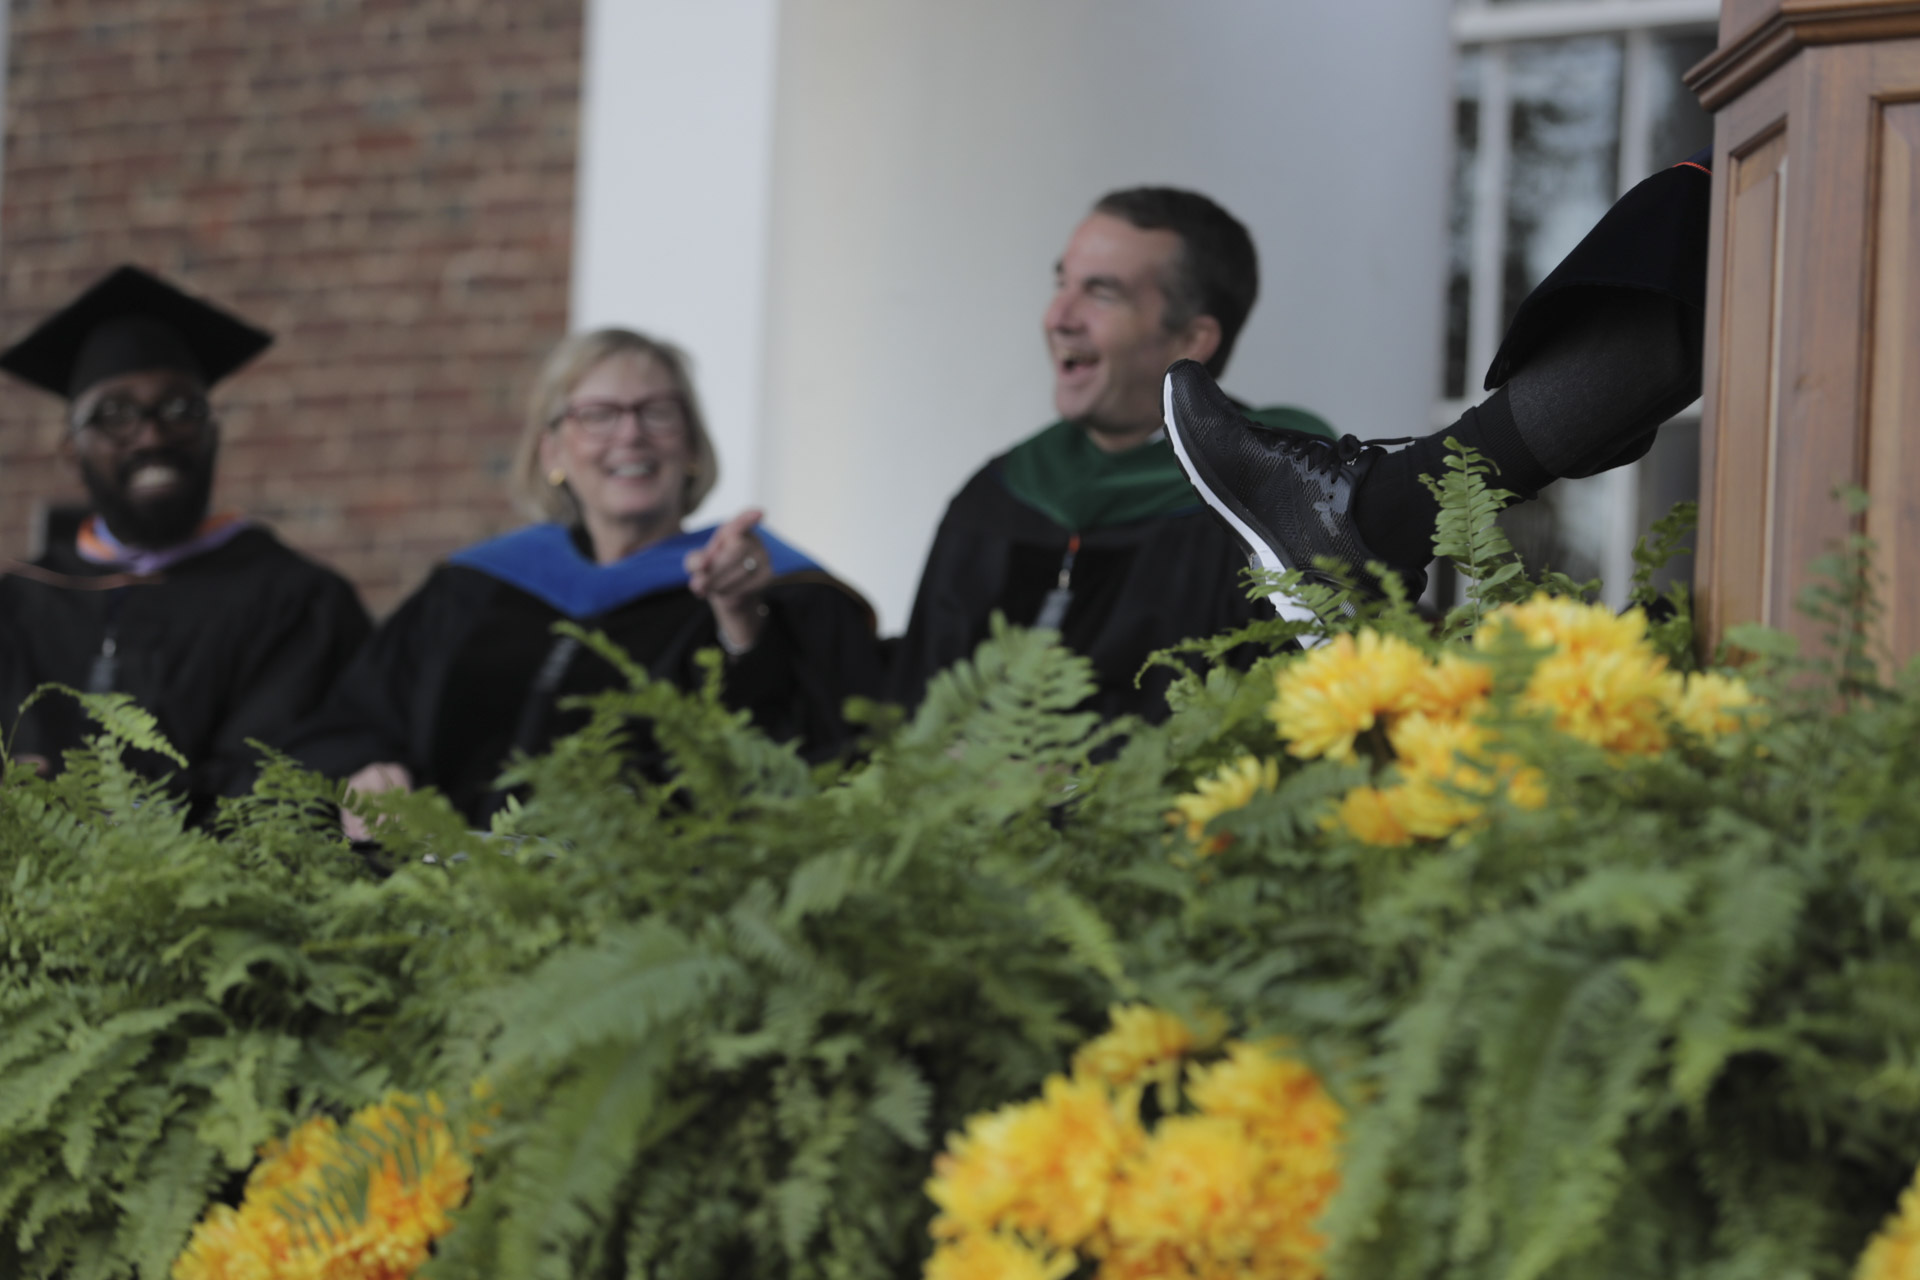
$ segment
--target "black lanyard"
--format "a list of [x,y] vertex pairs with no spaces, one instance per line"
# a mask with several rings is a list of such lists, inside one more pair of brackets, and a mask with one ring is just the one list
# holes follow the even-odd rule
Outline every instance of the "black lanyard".
[[555,695],[581,645],[574,636],[564,635],[557,638],[548,651],[524,699],[514,732],[513,745],[531,754],[544,748]]
[[109,592],[106,607],[105,631],[101,647],[91,662],[86,683],[86,691],[90,693],[105,693],[115,690],[119,667],[117,632],[120,613],[125,601],[126,587],[118,587]]
[[1059,569],[1056,586],[1047,593],[1033,625],[1035,629],[1060,630],[1072,601],[1071,578],[1076,556],[1080,546],[1080,536],[1076,533],[1071,535]]

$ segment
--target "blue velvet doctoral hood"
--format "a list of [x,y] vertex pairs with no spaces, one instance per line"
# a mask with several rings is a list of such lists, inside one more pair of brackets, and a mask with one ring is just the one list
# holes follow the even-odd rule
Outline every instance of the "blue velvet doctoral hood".
[[[609,565],[599,565],[580,553],[567,527],[543,522],[463,549],[449,558],[451,564],[472,568],[539,598],[572,620],[590,619],[642,597],[687,586],[690,579],[683,562],[688,554],[705,546],[718,525],[678,534]],[[805,571],[822,571],[816,561],[759,527],[756,533],[766,548],[775,577]]]

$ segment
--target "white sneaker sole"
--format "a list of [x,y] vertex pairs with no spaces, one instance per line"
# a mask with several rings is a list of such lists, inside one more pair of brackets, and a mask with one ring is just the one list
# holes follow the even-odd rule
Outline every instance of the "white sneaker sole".
[[[1171,377],[1163,378],[1163,418],[1168,438],[1189,481],[1207,504],[1232,528],[1246,546],[1252,549],[1252,558],[1261,569],[1284,574],[1292,568],[1224,502],[1217,497],[1200,477],[1175,426],[1172,399]],[[1318,623],[1318,616],[1296,596],[1286,591],[1274,591],[1266,595],[1280,617],[1289,622]],[[1324,636],[1308,633],[1298,638],[1302,647],[1311,648],[1324,643]]]

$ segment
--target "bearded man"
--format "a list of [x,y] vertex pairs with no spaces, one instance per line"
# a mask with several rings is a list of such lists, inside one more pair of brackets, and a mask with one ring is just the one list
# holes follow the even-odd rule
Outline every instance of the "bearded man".
[[36,687],[55,682],[81,691],[126,693],[157,719],[162,734],[188,761],[184,771],[160,756],[136,752],[135,765],[155,776],[168,774],[200,818],[218,796],[246,791],[258,765],[251,739],[274,740],[314,707],[370,629],[367,614],[347,581],[288,549],[263,527],[237,514],[209,514],[220,432],[207,392],[271,344],[272,336],[132,266],[122,266],[0,354],[0,368],[68,400],[61,454],[76,466],[93,508],[76,529],[59,534],[32,565],[7,564],[0,583],[0,706],[14,754],[57,770],[63,754],[95,731],[75,700],[51,694],[19,709]]

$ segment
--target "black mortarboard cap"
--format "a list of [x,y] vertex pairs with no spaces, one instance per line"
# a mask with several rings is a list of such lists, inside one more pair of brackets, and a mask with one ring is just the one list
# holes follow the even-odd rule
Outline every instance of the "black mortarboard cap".
[[120,266],[0,354],[0,368],[56,394],[72,398],[106,377],[148,369],[170,369],[196,376],[209,388],[271,345],[272,335],[180,290],[138,267]]

